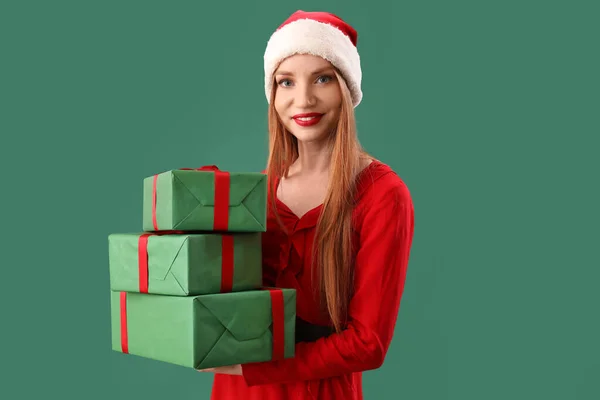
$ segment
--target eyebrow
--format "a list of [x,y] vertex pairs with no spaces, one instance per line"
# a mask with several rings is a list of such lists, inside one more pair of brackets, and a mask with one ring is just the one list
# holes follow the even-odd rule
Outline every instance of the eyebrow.
[[[334,70],[330,67],[326,67],[322,68],[313,72],[312,75],[315,75],[320,74],[326,71],[332,71]],[[285,71],[278,71],[277,70],[276,75],[287,75],[291,76],[295,75],[291,72]]]

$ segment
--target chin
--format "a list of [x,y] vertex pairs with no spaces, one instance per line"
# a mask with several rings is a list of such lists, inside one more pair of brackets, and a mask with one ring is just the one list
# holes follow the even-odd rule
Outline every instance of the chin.
[[300,129],[294,128],[296,129],[288,129],[293,136],[300,142],[318,142],[323,140],[327,137],[326,133],[321,130]]

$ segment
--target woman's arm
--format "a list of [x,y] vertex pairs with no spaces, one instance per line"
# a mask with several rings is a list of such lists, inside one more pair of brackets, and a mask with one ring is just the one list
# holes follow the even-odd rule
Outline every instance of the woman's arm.
[[355,276],[355,292],[349,306],[349,326],[342,332],[314,342],[296,344],[295,357],[289,359],[246,364],[242,365],[242,372],[247,384],[251,386],[255,385],[319,379],[342,375],[354,372],[375,369],[381,366],[393,336],[404,286],[414,230],[414,210],[409,191],[401,181],[397,185],[383,193],[373,193],[375,200],[366,207],[363,223],[360,232],[360,248],[357,253]]

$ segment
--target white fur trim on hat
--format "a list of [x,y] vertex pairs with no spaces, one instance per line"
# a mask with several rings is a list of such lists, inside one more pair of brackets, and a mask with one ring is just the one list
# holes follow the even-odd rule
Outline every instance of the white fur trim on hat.
[[273,74],[281,61],[294,54],[310,54],[321,57],[327,60],[340,70],[349,87],[352,97],[354,108],[362,101],[361,83],[362,75],[358,51],[348,36],[337,28],[329,24],[310,19],[300,19],[285,25],[273,33],[268,42],[264,57],[265,89],[266,98],[269,102],[273,81]]

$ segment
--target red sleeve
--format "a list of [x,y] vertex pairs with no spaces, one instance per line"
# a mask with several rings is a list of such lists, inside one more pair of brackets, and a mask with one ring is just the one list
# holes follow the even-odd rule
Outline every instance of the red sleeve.
[[401,183],[383,193],[372,193],[373,201],[365,207],[363,223],[360,229],[360,248],[357,253],[355,276],[355,292],[349,307],[350,320],[347,328],[342,332],[314,342],[296,344],[295,358],[282,360],[246,364],[242,365],[243,375],[247,384],[251,386],[255,385],[321,379],[361,371],[379,368],[382,364],[393,336],[406,276],[414,229],[414,214],[413,205],[408,189]]

